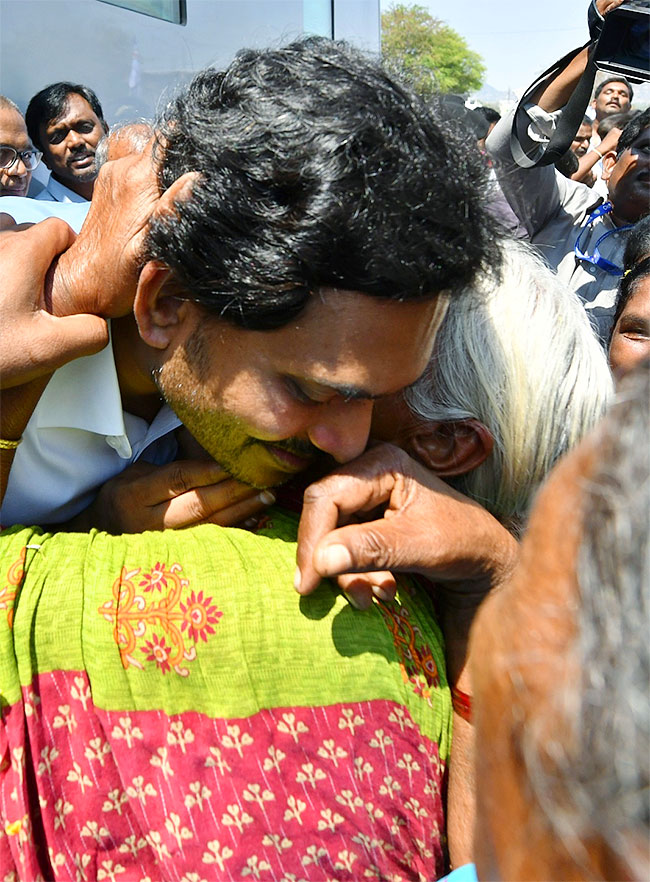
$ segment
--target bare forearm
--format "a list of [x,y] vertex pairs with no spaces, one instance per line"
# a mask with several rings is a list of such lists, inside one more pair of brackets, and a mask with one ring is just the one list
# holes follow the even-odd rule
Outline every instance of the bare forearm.
[[545,111],[550,113],[560,109],[565,106],[576,87],[586,67],[588,55],[588,49],[584,48],[557,77],[539,91],[532,96],[532,101]]
[[[15,442],[20,439],[43,392],[49,380],[51,375],[47,375],[36,379],[24,385],[2,390],[0,394],[0,436],[4,441]],[[17,448],[1,448],[0,453],[0,502],[4,499],[10,471]]]
[[[470,719],[465,719],[454,707],[452,744],[450,758],[447,800],[447,834],[451,866],[454,868],[473,861],[473,835],[476,807],[476,792],[474,768],[474,754],[475,744],[474,727]],[[474,602],[461,608],[446,603],[443,609],[442,624],[445,637],[448,682],[457,690],[471,696],[472,691],[467,663],[469,632],[480,601],[477,597]]]

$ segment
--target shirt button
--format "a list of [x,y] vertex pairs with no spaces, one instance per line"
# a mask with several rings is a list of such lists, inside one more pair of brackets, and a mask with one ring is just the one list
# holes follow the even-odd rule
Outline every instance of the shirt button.
[[595,275],[596,271],[595,266],[594,268],[593,266],[589,268],[589,272],[593,275]]

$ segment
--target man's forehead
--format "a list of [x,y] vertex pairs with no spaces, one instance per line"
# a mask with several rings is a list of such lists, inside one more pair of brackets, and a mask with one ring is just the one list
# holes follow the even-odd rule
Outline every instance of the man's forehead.
[[68,117],[91,116],[95,115],[89,102],[81,95],[75,92],[71,92],[66,95],[65,102],[60,113],[56,116],[49,120],[45,120],[41,123],[47,128],[52,128],[64,123]]
[[619,81],[612,81],[604,85],[601,94],[607,91],[617,91],[624,90],[629,96],[629,89],[626,83]]
[[22,145],[31,143],[27,131],[25,123],[20,113],[12,108],[0,108],[0,142],[10,146],[14,142],[18,142]]
[[331,390],[347,400],[372,399],[385,396],[415,381],[426,365],[432,349],[435,333],[450,301],[446,292],[430,298],[401,301],[378,297],[356,291],[324,288],[319,290],[295,319],[275,329],[250,329],[218,316],[196,303],[198,327],[215,335],[215,348],[222,334],[237,338],[240,349],[249,351],[269,368],[300,380],[305,380]]

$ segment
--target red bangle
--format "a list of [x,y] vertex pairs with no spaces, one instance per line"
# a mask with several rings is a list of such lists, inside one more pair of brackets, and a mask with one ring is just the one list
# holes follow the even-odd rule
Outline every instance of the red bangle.
[[457,688],[456,686],[451,686],[452,706],[455,712],[466,721],[471,723],[472,719],[472,701],[471,696]]

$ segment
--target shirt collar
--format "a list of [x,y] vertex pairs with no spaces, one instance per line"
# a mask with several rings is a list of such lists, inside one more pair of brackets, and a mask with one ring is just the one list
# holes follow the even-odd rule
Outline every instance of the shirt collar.
[[86,203],[89,201],[87,200],[58,181],[51,175],[46,187],[49,191],[56,201],[63,202]]
[[96,354],[71,361],[56,371],[47,386],[34,412],[35,425],[39,428],[76,428],[100,434],[118,436],[126,434],[121,398],[111,341],[105,348]]

